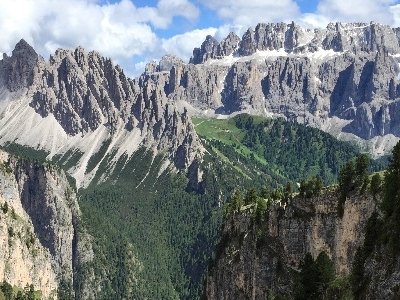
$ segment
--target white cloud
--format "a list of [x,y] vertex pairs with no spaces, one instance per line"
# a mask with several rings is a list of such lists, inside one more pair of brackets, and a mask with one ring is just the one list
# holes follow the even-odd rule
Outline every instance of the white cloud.
[[294,0],[251,0],[253,1],[245,0],[227,0],[223,1],[205,0],[201,0],[202,3],[211,9],[216,11],[220,18],[225,19],[234,24],[241,25],[247,27],[253,27],[260,22],[289,22],[298,18],[300,11],[299,7]]
[[215,35],[218,29],[210,27],[205,29],[198,29],[184,33],[185,34],[176,35],[171,38],[162,40],[162,49],[167,53],[174,54],[179,56],[185,61],[189,61],[189,59],[192,55],[193,49],[200,46],[205,39],[207,35]]
[[398,27],[400,27],[400,4],[395,5],[391,6],[390,10],[394,17],[394,21],[393,26]]
[[[60,47],[76,48],[79,44],[88,50],[97,50],[103,55],[113,58],[117,62],[126,62],[131,61],[132,56],[160,51],[160,41],[151,27],[166,29],[177,15],[190,20],[196,19],[199,14],[199,9],[187,0],[159,0],[156,7],[136,7],[131,0],[121,0],[112,4],[108,3],[101,5],[95,0],[14,0],[12,1],[0,1],[0,52],[10,53],[18,41],[23,38],[34,47],[37,52],[46,57]],[[126,69],[132,67],[123,65]]]
[[180,16],[192,21],[197,19],[199,15],[199,9],[195,6],[188,0],[159,0],[157,7],[143,7],[137,8],[135,13],[136,21],[141,22],[147,22],[151,23],[154,27],[164,29],[168,28],[170,26],[174,16]]
[[310,24],[314,26],[323,27],[329,22],[366,22],[375,21],[380,23],[394,26],[399,18],[395,8],[393,5],[399,1],[393,0],[321,0],[318,5],[316,13],[304,14],[300,19],[302,22]]

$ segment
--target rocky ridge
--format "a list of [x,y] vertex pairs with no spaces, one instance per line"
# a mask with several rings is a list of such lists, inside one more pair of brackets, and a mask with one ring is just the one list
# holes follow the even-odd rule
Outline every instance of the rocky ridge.
[[399,44],[398,28],[391,28],[387,26],[372,22],[370,24],[364,23],[329,23],[325,29],[305,29],[293,22],[291,24],[281,23],[259,23],[254,30],[250,28],[243,34],[242,38],[231,32],[226,38],[219,42],[211,36],[207,36],[200,48],[195,48],[190,63],[196,64],[200,64],[212,59],[219,59],[232,54],[239,56],[248,56],[260,51],[281,49],[287,53],[299,54],[309,52],[314,52],[321,48],[324,50],[332,50],[336,52],[349,52],[356,53],[360,51],[367,52],[376,52],[379,47],[384,47],[391,53],[398,53],[400,49]]
[[[68,182],[66,176],[54,167],[41,165],[17,159],[0,150],[0,200],[2,208],[0,222],[0,242],[2,246],[2,254],[0,258],[0,280],[5,280],[11,284],[23,288],[28,284],[33,284],[36,289],[41,290],[44,299],[55,298],[63,292],[73,293],[72,289],[75,285],[77,268],[89,263],[93,258],[93,253],[91,245],[91,238],[79,224],[80,212],[75,194]],[[81,292],[88,298],[93,298],[95,294],[94,277],[89,268],[85,268],[85,280],[80,282]]]
[[255,221],[251,207],[235,213],[227,218],[224,222],[221,234],[221,240],[216,258],[209,272],[206,282],[205,295],[207,299],[265,299],[271,291],[289,296],[293,293],[294,285],[293,270],[299,270],[301,263],[306,253],[310,252],[314,259],[324,250],[331,257],[337,273],[343,275],[349,274],[357,248],[363,245],[364,235],[364,229],[367,221],[374,211],[375,204],[371,196],[362,196],[354,195],[346,200],[342,219],[337,215],[337,193],[329,193],[318,198],[306,199],[296,197],[284,205],[276,205],[271,207],[268,213],[268,227],[263,229]]
[[258,24],[254,30],[249,28],[241,38],[232,33],[220,43],[209,35],[200,48],[195,48],[189,65],[177,63],[170,72],[169,98],[184,101],[199,110],[193,114],[224,115],[245,111],[261,115],[280,117],[311,125],[328,132],[341,139],[355,141],[377,156],[388,153],[400,136],[400,125],[397,120],[400,92],[400,49],[399,30],[373,23],[329,24],[326,29],[304,29],[294,23]]
[[[110,59],[103,58],[96,52],[87,53],[80,47],[74,50],[60,49],[46,61],[36,53],[30,45],[21,40],[16,46],[11,57],[5,55],[0,63],[0,87],[2,94],[0,105],[1,116],[0,143],[14,142],[50,152],[48,159],[74,149],[83,153],[83,157],[71,172],[81,186],[87,185],[96,172],[96,167],[92,174],[86,174],[87,162],[106,140],[112,140],[105,155],[114,155],[114,163],[124,154],[131,155],[142,145],[166,156],[167,161],[172,161],[175,168],[188,168],[198,155],[200,146],[185,109],[179,109],[166,97],[165,90],[169,83],[169,75],[161,73],[141,76],[135,79],[129,79],[118,65],[114,65]],[[167,57],[161,68],[168,68],[169,64]]]

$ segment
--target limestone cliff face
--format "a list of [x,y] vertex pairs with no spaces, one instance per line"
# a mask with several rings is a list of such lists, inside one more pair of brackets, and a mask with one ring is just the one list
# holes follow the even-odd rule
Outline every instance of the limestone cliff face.
[[[400,95],[400,64],[399,30],[374,23],[329,24],[325,29],[307,30],[295,24],[276,23],[278,24],[258,24],[255,29],[249,28],[240,39],[232,34],[219,43],[209,36],[201,47],[194,50],[191,62],[199,67],[188,76],[195,85],[179,84],[182,90],[179,97],[202,109],[212,110],[216,113],[230,114],[239,111],[245,111],[268,116],[278,116],[308,124],[329,132],[340,138],[368,141],[373,154],[383,154],[381,145],[377,145],[377,141],[383,141],[386,153],[393,145],[393,140],[397,141],[400,136],[400,125],[397,118]],[[184,75],[186,66],[178,66],[174,73]],[[212,80],[205,82],[201,80],[210,76]],[[221,53],[217,51],[222,48],[226,48]],[[212,94],[212,102],[207,98]]]
[[[221,75],[216,81],[224,81],[224,87],[216,101],[223,104],[225,113],[248,110],[261,114],[273,114],[313,125],[326,130],[332,117],[337,117],[344,121],[345,126],[337,124],[331,132],[340,131],[351,133],[363,139],[368,139],[389,134],[399,136],[400,126],[396,120],[400,86],[398,61],[399,45],[395,31],[388,27],[377,24],[331,24],[324,30],[314,32],[302,29],[294,24],[259,24],[254,31],[250,28],[242,38],[236,56],[230,62],[225,58],[211,57],[203,60],[203,70],[207,72],[210,64],[215,66],[228,65],[229,71]],[[209,88],[205,84],[202,90],[214,90]]]
[[332,259],[337,273],[344,275],[349,273],[357,247],[362,246],[364,237],[364,228],[367,221],[373,212],[375,205],[371,196],[353,196],[346,199],[343,218],[339,218],[337,214],[337,195],[334,193],[312,199],[304,199],[296,197],[287,204],[285,208],[278,205],[273,206],[268,213],[268,226],[257,224],[252,216],[252,208],[234,214],[225,220],[222,230],[220,243],[216,258],[209,272],[206,283],[206,299],[266,299],[269,290],[289,295],[293,292],[293,276],[290,270],[298,270],[301,262],[306,253],[310,252],[315,259],[321,251],[326,251]]
[[[14,159],[4,152],[0,152],[0,201],[3,208],[0,212],[0,241],[2,248],[0,259],[0,280],[4,279],[12,284],[23,288],[28,284],[33,284],[35,288],[41,290],[45,298],[53,297],[57,298],[58,291],[61,282],[72,288],[75,282],[75,278],[78,268],[91,261],[93,257],[90,239],[83,228],[79,228],[80,213],[75,194],[69,185],[65,175],[55,168],[48,166],[39,166],[33,163]],[[89,297],[94,297],[93,278],[88,268],[86,280],[82,282],[82,293]],[[4,209],[5,205],[8,209]]]
[[363,287],[363,292],[360,298],[371,299],[398,299],[399,295],[400,273],[400,262],[393,254],[393,250],[390,250],[390,246],[384,246],[378,248],[374,255],[366,259],[364,266],[364,276],[366,283]]
[[250,56],[258,51],[271,50],[283,50],[288,53],[305,53],[309,51],[313,52],[319,48],[326,50],[332,50],[336,52],[376,52],[380,46],[387,48],[390,53],[398,53],[400,49],[399,41],[398,28],[393,29],[388,26],[375,23],[329,23],[325,29],[305,29],[292,22],[291,24],[281,23],[260,23],[253,29],[249,28],[241,38],[231,32],[223,41],[219,42],[211,36],[207,36],[201,47],[194,49],[192,58],[190,62],[194,64],[200,64],[205,62],[210,59],[218,59],[231,54],[236,54],[240,56]]

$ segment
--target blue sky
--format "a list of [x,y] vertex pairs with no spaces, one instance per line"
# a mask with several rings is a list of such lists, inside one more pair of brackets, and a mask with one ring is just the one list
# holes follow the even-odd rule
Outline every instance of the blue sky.
[[[215,11],[202,4],[202,1],[191,1],[196,4],[199,9],[200,13],[200,17],[195,20],[188,20],[181,16],[177,16],[173,18],[173,22],[169,28],[165,29],[161,29],[153,28],[159,37],[164,38],[169,38],[177,34],[181,34],[187,31],[192,30],[197,28],[199,29],[211,27],[215,27],[218,28],[224,24],[224,20],[218,17]],[[319,1],[317,0],[297,0],[301,13],[311,13],[315,12]],[[131,1],[138,7],[156,7],[159,0],[138,0],[136,1]],[[120,1],[114,0],[112,1],[101,1],[100,3],[106,4],[109,3],[116,3]]]
[[219,41],[232,31],[240,35],[250,27],[254,27],[260,22],[294,22],[309,28],[324,27],[330,22],[367,22],[374,21],[396,27],[400,27],[400,0],[218,0],[54,0],[24,0],[6,1],[0,0],[0,52],[10,53],[18,41],[23,38],[35,48],[46,59],[58,48],[74,48],[81,45],[88,51],[95,50],[119,63],[129,75],[136,76],[144,70],[145,63],[151,60],[157,60],[167,53],[176,54],[188,62],[194,47],[199,46],[208,34],[215,36]]

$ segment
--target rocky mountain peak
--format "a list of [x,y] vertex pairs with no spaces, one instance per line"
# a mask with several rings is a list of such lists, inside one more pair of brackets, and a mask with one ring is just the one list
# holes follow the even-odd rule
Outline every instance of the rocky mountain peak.
[[[0,78],[10,79],[9,84],[0,84],[11,92],[20,90],[22,86],[27,88],[23,101],[18,103],[23,114],[18,114],[20,120],[11,114],[6,114],[2,121],[2,142],[10,141],[31,145],[31,138],[22,132],[16,135],[16,128],[26,127],[26,131],[32,131],[31,127],[38,128],[33,146],[50,152],[50,157],[75,148],[89,156],[95,154],[105,140],[114,140],[105,155],[110,155],[120,147],[127,150],[118,153],[119,157],[126,151],[130,155],[143,145],[165,154],[176,168],[187,168],[198,155],[197,150],[201,148],[191,122],[187,122],[184,110],[168,100],[165,90],[169,80],[169,70],[175,65],[181,65],[183,61],[173,56],[165,56],[160,62],[158,68],[159,73],[145,74],[133,80],[126,76],[120,66],[116,65],[109,59],[103,57],[96,52],[87,52],[81,47],[74,49],[58,49],[47,62],[40,58],[26,62],[28,55],[23,53],[32,52],[32,48],[22,41],[11,58],[1,61]],[[83,158],[76,171],[81,179],[94,177],[85,175],[88,160]],[[29,125],[25,120],[29,117],[37,122]],[[84,142],[87,138],[91,140],[96,136],[95,142]],[[16,80],[14,74],[20,74],[20,80]],[[9,109],[5,106],[0,108],[1,111]]]
[[[293,22],[289,24],[283,23],[259,23],[254,30],[250,28],[243,34],[242,38],[234,41],[240,45],[232,51],[217,51],[217,47],[218,42],[209,35],[200,48],[195,48],[190,63],[197,64],[203,63],[210,59],[220,59],[231,54],[234,50],[238,56],[250,56],[258,51],[273,50],[283,50],[288,53],[312,53],[321,48],[325,50],[332,50],[336,52],[342,52],[346,51],[354,53],[358,51],[375,52],[378,46],[384,46],[388,49],[389,53],[399,53],[400,37],[399,30],[393,29],[388,26],[372,22],[370,24],[364,23],[329,23],[325,29],[304,29]],[[232,40],[231,33],[228,37],[219,43],[221,50],[225,40]]]
[[13,51],[12,50],[12,55],[15,56],[19,55],[21,56],[37,58],[38,55],[31,45],[30,45],[23,39],[21,39],[16,45]]
[[190,63],[197,64],[201,63],[209,59],[211,59],[215,57],[217,53],[218,42],[215,38],[210,35],[207,35],[205,40],[202,44],[200,48],[195,48],[193,51],[193,56],[190,60]]
[[151,63],[146,64],[145,70],[145,74],[149,75],[153,73],[160,72],[168,72],[175,66],[183,65],[184,61],[180,58],[172,54],[166,54],[168,55],[164,55],[158,63],[154,61],[150,62]]
[[30,45],[22,38],[16,45],[12,52],[12,56],[10,57],[3,53],[3,60],[0,61],[0,85],[5,85],[9,91],[16,91],[27,87],[32,84],[34,73],[34,69],[38,61],[42,59]]

